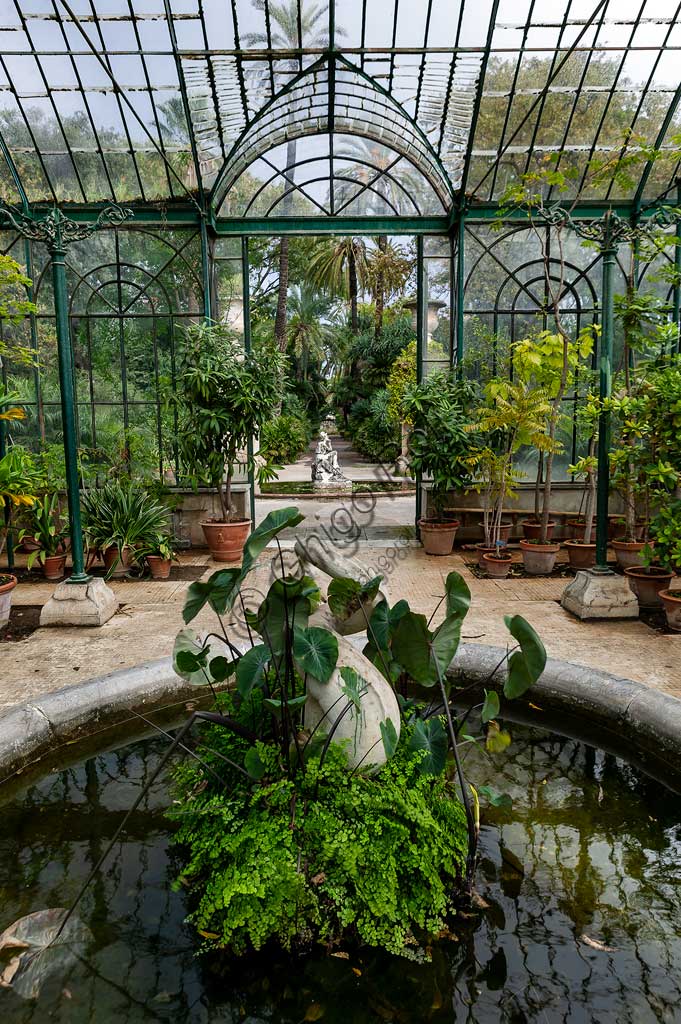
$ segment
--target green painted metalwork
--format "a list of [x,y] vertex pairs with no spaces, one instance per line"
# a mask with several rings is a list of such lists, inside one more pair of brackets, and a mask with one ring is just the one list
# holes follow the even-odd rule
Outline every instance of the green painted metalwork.
[[[424,355],[427,345],[427,317],[426,313],[427,291],[427,286],[425,278],[424,253],[424,239],[420,235],[417,239],[416,320],[416,371],[417,381],[422,380]],[[420,537],[419,523],[423,513],[422,474],[418,472],[416,482],[415,520],[416,536]]]
[[[251,332],[250,287],[250,272],[249,241],[248,237],[244,235],[241,240],[242,286],[242,298],[244,341],[245,352],[250,352],[252,343]],[[250,517],[253,529],[255,527],[255,476],[252,464],[254,449],[253,437],[249,437],[247,450],[250,464],[248,472],[249,486]]]
[[103,210],[95,223],[85,226],[70,220],[56,207],[42,218],[15,210],[6,204],[0,202],[0,217],[26,238],[42,242],[49,251],[53,284],[65,463],[73,571],[68,581],[75,584],[87,582],[90,578],[85,571],[83,540],[80,509],[77,435],[75,413],[74,374],[69,320],[65,260],[68,247],[72,242],[83,239],[100,228],[122,223],[131,213],[116,206]]
[[[677,222],[675,230],[676,240],[674,246],[674,266],[676,274],[673,289],[673,322],[676,326],[677,332],[677,340],[676,344],[677,352],[681,355],[681,220]],[[681,178],[677,182],[677,206],[681,209]]]
[[464,332],[465,328],[464,317],[465,289],[465,218],[460,215],[458,223],[456,251],[456,300],[455,304],[456,314],[456,358],[455,362],[457,375],[460,379],[463,371],[462,365],[464,354]]
[[[599,344],[599,396],[602,403],[610,398],[612,391],[612,367],[614,324],[614,298],[613,277],[616,259],[616,243],[609,230],[610,218],[606,218],[601,254],[602,258],[602,329]],[[609,456],[611,440],[611,415],[607,408],[601,407],[598,425],[598,468],[596,524],[596,571],[609,572],[607,561],[610,476]]]

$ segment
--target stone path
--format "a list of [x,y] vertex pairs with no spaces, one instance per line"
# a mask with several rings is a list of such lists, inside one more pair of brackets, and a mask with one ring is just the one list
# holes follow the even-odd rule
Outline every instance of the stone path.
[[[336,434],[330,434],[329,438],[333,447],[337,451],[339,464],[345,476],[354,481],[368,481],[387,482],[403,479],[394,475],[392,471],[393,467],[388,464],[384,466],[370,461],[353,449],[351,442]],[[283,467],[277,475],[280,482],[299,481],[311,482],[311,470],[317,439],[314,439],[306,452],[302,454],[295,463]]]
[[[350,551],[386,577],[392,600],[407,597],[414,610],[430,614],[441,596],[445,577],[454,568],[466,577],[474,600],[463,631],[467,640],[503,646],[508,638],[503,621],[503,614],[523,614],[540,633],[550,656],[612,672],[681,697],[681,635],[661,635],[641,622],[581,623],[562,610],[558,602],[566,580],[548,579],[492,581],[475,578],[461,552],[440,558],[429,557],[408,541],[399,539],[389,542],[360,542]],[[99,629],[54,628],[39,630],[23,641],[0,644],[0,710],[58,688],[108,672],[170,655],[177,630],[182,629],[182,607],[189,582],[146,582],[124,581],[111,584],[124,607],[113,619]],[[22,584],[15,589],[15,604],[32,605],[44,603],[52,592],[52,584]],[[253,576],[251,587],[263,593],[267,590],[272,552],[267,550]],[[205,567],[206,578],[217,567],[206,553],[191,552],[181,556],[184,563]],[[213,614],[205,610],[192,625],[199,630],[213,627]]]

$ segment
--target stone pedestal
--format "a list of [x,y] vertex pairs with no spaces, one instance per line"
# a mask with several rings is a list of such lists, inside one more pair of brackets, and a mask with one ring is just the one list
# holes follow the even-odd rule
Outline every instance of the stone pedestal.
[[584,570],[578,572],[574,580],[565,588],[561,600],[561,606],[582,620],[603,619],[637,618],[639,614],[638,602],[626,579],[611,572],[605,573],[594,570]]
[[54,593],[42,609],[40,617],[40,626],[100,626],[110,619],[118,609],[119,603],[113,592],[102,578],[92,578],[88,582],[75,584],[67,581],[58,584]]

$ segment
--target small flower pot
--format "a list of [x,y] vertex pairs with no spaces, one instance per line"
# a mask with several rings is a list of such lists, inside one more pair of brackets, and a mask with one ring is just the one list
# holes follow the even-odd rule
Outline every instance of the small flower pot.
[[46,556],[43,565],[43,573],[46,580],[54,581],[62,578],[65,574],[66,554],[59,554],[52,556]]
[[12,593],[17,584],[17,579],[13,575],[7,574],[0,574],[0,629],[4,628],[7,624],[9,620],[12,600]]
[[557,544],[541,544],[521,539],[520,546],[523,557],[524,566],[527,572],[532,575],[550,575],[554,568],[557,555],[561,546]]
[[672,591],[668,589],[659,592],[659,597],[664,607],[669,628],[675,632],[681,632],[681,590]]
[[569,563],[572,568],[578,570],[592,568],[596,563],[596,544],[586,544],[580,540],[571,540],[565,542],[565,546],[568,553]]
[[[617,561],[621,568],[625,569],[631,567],[643,566],[643,551],[647,544],[643,541],[629,542],[622,540],[613,540],[611,543],[616,556]],[[649,546],[653,546],[651,541]]]
[[441,521],[425,519],[421,519],[418,524],[422,543],[426,554],[439,556],[451,554],[455,536],[460,524],[460,520]]
[[504,555],[497,553],[486,553],[482,556],[484,567],[491,578],[499,579],[506,578],[513,562],[513,558],[510,554]]
[[[524,532],[524,536],[526,540],[538,540],[541,533],[541,524],[535,520],[528,519],[521,522],[521,526]],[[556,524],[554,521],[549,521],[547,525],[547,540],[551,541]]]
[[213,560],[219,562],[239,562],[243,556],[243,549],[251,528],[251,519],[239,519],[230,522],[206,521],[200,523]]
[[114,545],[105,549],[103,553],[103,559],[107,577],[110,578],[120,578],[125,576],[128,572],[130,568],[132,560],[132,550],[128,547],[124,547],[119,555],[118,547]]
[[146,559],[150,570],[151,578],[158,580],[164,580],[169,578],[172,562],[171,558],[164,558],[160,556],[148,555]]
[[21,549],[26,553],[30,553],[39,550],[41,546],[39,541],[32,537],[24,536],[20,544]]
[[663,603],[659,595],[661,591],[667,590],[673,577],[672,573],[662,568],[653,566],[647,567],[636,566],[625,568],[624,572],[628,580],[630,588],[637,597],[641,608],[659,608]]
[[488,546],[483,543],[479,543],[475,545],[478,565],[481,569],[486,569],[486,565],[484,559],[485,554],[496,555],[497,551],[496,547],[492,546]]

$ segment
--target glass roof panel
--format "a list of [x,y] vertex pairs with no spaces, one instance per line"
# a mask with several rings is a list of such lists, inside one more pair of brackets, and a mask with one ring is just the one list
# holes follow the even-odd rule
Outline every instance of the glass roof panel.
[[[350,132],[393,150],[426,178],[440,208],[451,209],[460,190],[483,202],[496,199],[510,175],[540,165],[547,155],[563,151],[563,164],[576,170],[575,188],[583,188],[588,163],[597,155],[615,156],[641,139],[671,149],[679,126],[681,31],[678,0],[358,0],[333,0],[332,12],[323,0],[4,0],[0,6],[0,127],[6,148],[0,180],[12,181],[11,164],[27,176],[24,187],[34,201],[100,202],[115,196],[144,201],[154,197],[220,205],[228,190],[261,155],[294,138]],[[624,188],[592,191],[593,198],[641,201],[667,190],[676,172],[672,155],[642,169],[639,180]]]

